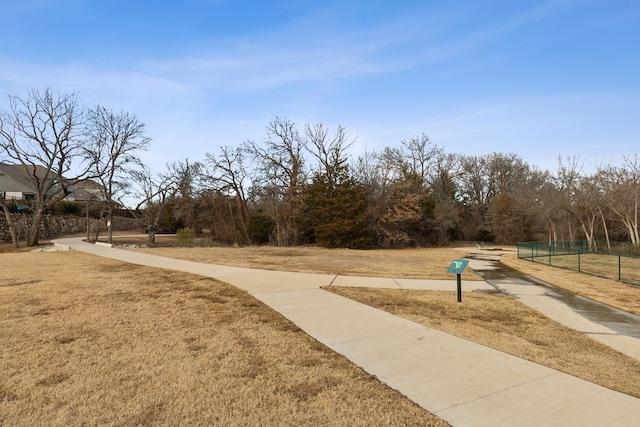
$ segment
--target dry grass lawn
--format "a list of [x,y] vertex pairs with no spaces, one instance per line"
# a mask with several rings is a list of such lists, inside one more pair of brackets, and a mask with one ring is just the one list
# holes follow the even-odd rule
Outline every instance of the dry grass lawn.
[[74,252],[28,253],[5,253],[0,254],[0,343],[0,426],[65,425],[132,425],[329,425],[352,426],[388,425],[445,426],[445,422],[426,412],[401,395],[309,337],[288,321],[246,293],[221,282],[193,275],[143,267]]
[[[206,248],[187,248],[173,247],[174,237],[159,237],[159,247],[135,250],[168,257],[200,262],[265,269],[376,277],[411,278],[454,280],[455,276],[445,271],[454,259],[463,257],[469,254],[469,249],[461,248],[442,248],[387,250],[371,250],[363,251],[343,249],[328,249],[316,247],[296,247],[290,248],[268,247],[224,248],[220,247]],[[524,273],[577,294],[640,316],[640,287],[627,285],[616,281],[518,259],[515,250],[509,250],[502,252],[494,252],[501,255],[501,262]],[[144,238],[131,238],[117,237],[114,243],[145,243]],[[462,280],[483,280],[468,267],[462,276]]]
[[[217,281],[187,274],[137,266],[78,253],[34,253],[8,250],[0,254],[0,343],[0,425],[158,425],[447,425],[317,342],[246,293]],[[507,296],[466,292],[462,304],[455,303],[455,292],[444,292],[333,287],[329,290],[429,326],[536,362],[640,398],[640,362],[556,323]],[[467,255],[465,249],[417,249],[390,251],[329,250],[317,248],[182,248],[160,247],[140,250],[154,254],[211,263],[284,270],[367,276],[449,279],[456,277],[445,272],[452,260]],[[507,254],[503,262],[534,277],[631,312],[640,312],[640,289],[607,280],[524,261]],[[467,268],[464,280],[480,280]]]
[[597,276],[602,278],[619,279],[623,282],[640,285],[640,258],[636,257],[628,257],[606,254],[579,254],[574,253],[565,255],[555,255],[551,257],[545,256],[536,257],[535,262],[546,264],[550,262],[552,266],[564,268]]
[[[284,247],[258,246],[238,248],[220,247],[203,247],[187,248],[163,246],[136,250],[162,256],[198,262],[285,271],[293,271],[373,277],[413,278],[450,280],[456,276],[445,272],[452,261],[468,254],[467,250],[456,248],[383,250],[367,250],[329,249],[317,247]],[[462,276],[462,280],[483,280],[468,268]],[[113,243],[119,244],[134,242],[138,239],[126,238],[116,238]]]

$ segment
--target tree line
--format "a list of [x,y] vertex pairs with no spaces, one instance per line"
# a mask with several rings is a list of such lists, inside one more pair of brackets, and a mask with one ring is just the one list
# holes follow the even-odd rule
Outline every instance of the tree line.
[[456,241],[481,241],[498,244],[511,244],[521,241],[566,241],[587,240],[592,250],[604,250],[613,241],[630,241],[635,248],[639,248],[638,221],[640,162],[637,155],[622,158],[622,166],[600,164],[593,174],[584,174],[578,157],[559,158],[557,171],[543,170],[526,162],[516,154],[494,153],[478,156],[448,153],[424,134],[401,141],[396,146],[352,157],[350,149],[356,141],[343,126],[332,130],[322,123],[299,126],[287,118],[277,117],[267,124],[264,138],[260,141],[247,141],[238,147],[222,146],[199,162],[184,160],[169,164],[159,181],[164,185],[173,179],[174,185],[169,197],[157,198],[157,219],[166,218],[177,228],[187,227],[227,244],[272,244],[280,246],[314,244],[330,247],[366,248],[393,248],[413,246],[443,245]]
[[[51,97],[51,107],[67,111],[66,97],[46,92],[31,91],[26,99],[10,97],[10,107],[0,113],[0,147],[8,159],[27,164],[46,163],[58,179],[71,169],[63,169],[73,160],[85,166],[73,180],[95,177],[104,185],[109,206],[115,206],[121,195],[141,201],[135,209],[144,220],[152,242],[155,232],[187,228],[213,242],[238,245],[267,244],[282,246],[317,244],[328,247],[373,248],[444,245],[454,241],[482,241],[498,244],[544,240],[549,242],[587,240],[592,249],[603,250],[614,241],[630,241],[635,249],[639,249],[638,216],[640,161],[637,155],[624,157],[620,165],[600,164],[591,175],[583,172],[579,157],[559,158],[557,170],[542,170],[512,153],[494,153],[478,156],[450,153],[423,134],[400,141],[397,146],[353,156],[350,151],[356,141],[342,125],[332,129],[322,123],[298,125],[288,118],[276,117],[266,125],[264,137],[260,141],[248,140],[238,146],[219,145],[197,161],[185,159],[169,163],[159,172],[141,163],[138,154],[149,146],[144,127],[135,116],[97,106],[81,113],[82,120],[66,118],[68,136],[51,129],[62,114],[49,114],[43,125],[51,135],[44,144],[51,155],[39,158],[23,155],[27,148],[37,151],[46,132],[32,132],[34,111],[26,107],[44,95]],[[66,152],[63,162],[45,161]],[[29,118],[25,127],[18,117]]]

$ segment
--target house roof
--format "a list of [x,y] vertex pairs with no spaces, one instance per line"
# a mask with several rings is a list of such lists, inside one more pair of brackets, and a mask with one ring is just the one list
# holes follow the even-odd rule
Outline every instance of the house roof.
[[[28,170],[22,165],[18,165],[4,164],[0,163],[0,191],[9,191],[27,193],[35,193]],[[44,167],[35,165],[35,167],[29,166],[40,178],[46,176],[46,170]]]
[[[31,173],[35,172],[36,176],[43,180],[46,177],[48,172],[45,167],[38,165],[32,165],[26,166],[18,164],[8,164],[0,163],[0,192],[19,192],[25,194],[35,194],[35,189],[32,182],[32,177]],[[70,193],[70,200],[84,201],[89,200],[104,200],[103,187],[98,183],[92,180],[82,180],[74,183],[70,181],[66,182],[69,187]]]
[[100,184],[92,180],[85,180],[83,181],[79,181],[74,187],[74,200],[78,201],[95,200],[104,200],[103,191],[103,186]]
[[19,182],[30,183],[31,176],[35,173],[35,175],[42,179],[46,178],[50,173],[47,168],[39,165],[6,164],[0,162],[0,173],[4,173],[6,175]]

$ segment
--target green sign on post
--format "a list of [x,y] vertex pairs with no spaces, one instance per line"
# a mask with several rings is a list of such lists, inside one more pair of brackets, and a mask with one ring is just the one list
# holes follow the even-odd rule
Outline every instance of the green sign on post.
[[446,272],[452,273],[457,275],[457,301],[461,303],[461,297],[462,293],[461,288],[461,275],[468,264],[469,261],[465,259],[455,259]]
[[453,262],[450,266],[447,271],[449,273],[458,274],[462,274],[462,273],[468,264],[469,261],[465,259],[457,259],[453,261]]

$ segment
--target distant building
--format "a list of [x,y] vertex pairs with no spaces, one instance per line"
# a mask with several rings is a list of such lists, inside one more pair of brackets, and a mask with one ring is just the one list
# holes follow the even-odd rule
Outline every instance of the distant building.
[[105,201],[104,188],[102,185],[92,180],[84,180],[68,187],[69,193],[65,200],[74,201]]
[[[29,172],[23,165],[0,164],[0,195],[7,199],[30,200],[35,199],[35,193]],[[41,177],[46,176],[46,168],[39,166],[32,167],[32,172]]]
[[[39,165],[33,166],[29,166],[0,163],[0,196],[4,196],[6,200],[31,200],[35,199],[36,191],[32,183],[34,174],[41,179],[45,179],[47,175],[47,169]],[[69,193],[64,200],[73,201],[105,201],[103,187],[95,181],[89,180],[85,180],[73,184],[69,183],[67,189]],[[52,190],[58,191],[59,187],[55,185]]]

